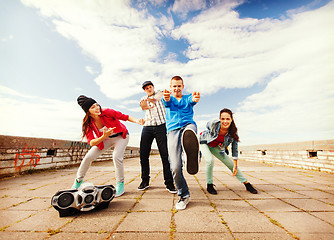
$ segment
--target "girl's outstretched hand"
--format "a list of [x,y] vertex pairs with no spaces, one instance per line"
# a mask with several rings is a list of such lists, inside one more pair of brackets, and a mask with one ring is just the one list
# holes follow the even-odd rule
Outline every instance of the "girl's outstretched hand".
[[143,125],[145,124],[145,120],[141,118],[141,119],[138,120],[138,124]]

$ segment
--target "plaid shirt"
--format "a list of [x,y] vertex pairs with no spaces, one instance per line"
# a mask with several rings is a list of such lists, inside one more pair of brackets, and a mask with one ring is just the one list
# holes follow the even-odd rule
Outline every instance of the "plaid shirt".
[[148,102],[148,106],[153,107],[152,109],[145,110],[145,122],[144,126],[157,126],[165,123],[166,122],[166,118],[165,117],[166,113],[165,108],[161,100],[162,94],[162,92],[160,91],[156,91],[152,96],[148,97],[146,96],[141,99],[141,100],[149,98],[155,98],[157,101],[154,103]]

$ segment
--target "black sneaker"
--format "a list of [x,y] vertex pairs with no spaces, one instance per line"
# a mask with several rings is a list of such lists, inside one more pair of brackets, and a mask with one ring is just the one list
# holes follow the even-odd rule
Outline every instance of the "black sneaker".
[[186,156],[186,160],[187,172],[192,175],[196,174],[198,172],[199,164],[199,142],[196,133],[191,129],[187,129],[183,131],[182,138],[182,146]]
[[149,188],[149,180],[142,180],[141,184],[139,185],[138,190],[142,191],[148,188]]
[[211,194],[217,195],[217,191],[215,190],[213,186],[215,185],[213,184],[207,184],[207,191]]
[[245,186],[247,191],[248,191],[253,194],[257,194],[258,193],[256,189],[248,182],[249,183],[244,183]]
[[166,186],[166,190],[173,194],[177,193],[177,191],[173,183],[167,183]]

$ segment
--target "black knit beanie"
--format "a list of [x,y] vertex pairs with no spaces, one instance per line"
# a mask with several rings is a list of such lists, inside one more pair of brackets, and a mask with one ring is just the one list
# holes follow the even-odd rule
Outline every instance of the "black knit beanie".
[[79,104],[86,113],[88,112],[90,107],[95,103],[97,102],[94,99],[86,97],[87,96],[81,95],[77,98],[78,105]]

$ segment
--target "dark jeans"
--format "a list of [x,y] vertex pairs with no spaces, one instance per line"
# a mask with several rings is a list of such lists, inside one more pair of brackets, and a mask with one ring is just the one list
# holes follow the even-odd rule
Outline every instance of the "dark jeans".
[[162,160],[163,168],[164,181],[165,185],[169,183],[173,183],[173,178],[171,173],[170,164],[168,158],[167,141],[166,124],[155,126],[144,126],[142,130],[141,138],[140,143],[140,152],[141,174],[141,178],[144,180],[149,180],[150,176],[149,156],[150,154],[152,144],[154,139],[156,139],[157,144],[160,155]]

